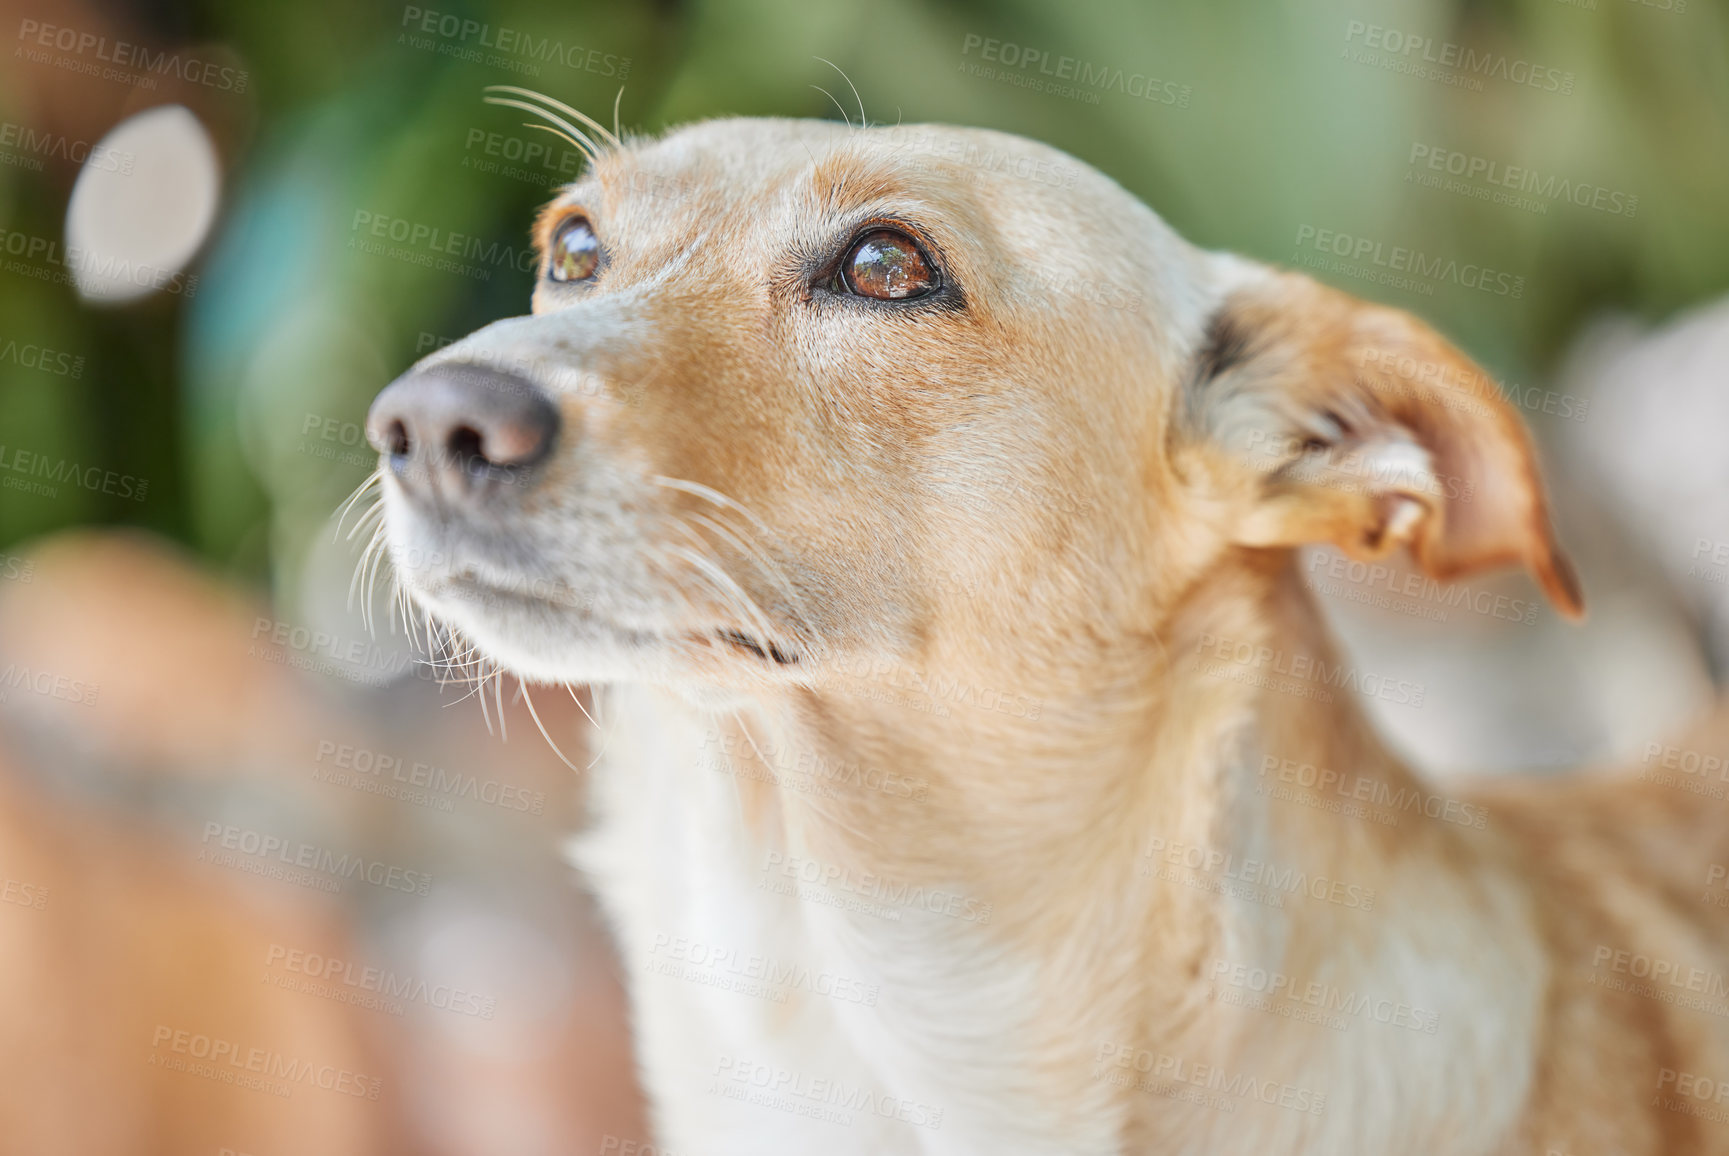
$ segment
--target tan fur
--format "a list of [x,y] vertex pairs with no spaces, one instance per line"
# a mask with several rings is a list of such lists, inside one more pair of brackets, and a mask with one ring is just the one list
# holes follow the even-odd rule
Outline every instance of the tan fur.
[[[546,476],[507,515],[512,557],[419,511],[386,485],[393,551],[444,546],[448,569],[408,575],[416,598],[508,666],[541,679],[619,683],[616,733],[589,850],[634,975],[644,1065],[665,1141],[677,1151],[803,1151],[789,1121],[769,1109],[726,1116],[700,1082],[707,1039],[744,1039],[796,1068],[828,1065],[947,1110],[942,1125],[827,1141],[829,1151],[1644,1153],[1729,1151],[1729,1131],[1662,1106],[1660,1072],[1729,1078],[1729,1021],[1589,983],[1600,946],[1718,969],[1727,945],[1697,893],[1724,840],[1682,801],[1623,776],[1559,784],[1483,785],[1484,829],[1407,814],[1395,829],[1260,794],[1270,758],[1433,793],[1378,742],[1350,694],[1265,685],[1272,665],[1339,662],[1291,565],[1291,548],[1314,541],[1373,557],[1403,545],[1437,578],[1520,562],[1568,614],[1583,600],[1549,527],[1529,438],[1490,380],[1415,320],[1236,258],[1196,251],[1109,180],[1034,143],[981,131],[721,120],[609,153],[541,217],[540,242],[570,213],[587,213],[610,261],[592,289],[537,288],[534,317],[497,323],[428,360],[520,365],[558,398],[567,428]],[[746,1003],[641,978],[643,958],[669,923],[855,968],[882,982],[872,1016],[801,995],[733,1030]],[[812,288],[820,256],[879,218],[916,229],[965,298],[956,308],[865,307]],[[990,919],[878,918],[753,894],[749,882],[762,855],[797,854],[850,874],[940,889],[990,905]],[[1434,1034],[1360,1020],[1341,1032],[1226,1004],[1219,964],[1266,968],[1433,1012]],[[1292,893],[1281,906],[1220,893],[1224,870],[1161,874],[1152,846],[1206,849],[1372,896],[1372,908]],[[1193,1085],[1135,1082],[1141,1054],[1327,1097],[1318,1113],[1212,1091],[1228,1107],[1194,1103]],[[584,611],[491,609],[451,593],[450,578],[553,578],[592,596]],[[752,773],[780,755],[890,770],[928,790],[793,790],[796,777]],[[694,525],[703,550],[749,597],[733,598],[684,555]],[[716,639],[725,628],[798,656],[783,664]],[[737,879],[737,917],[695,897]],[[1020,176],[1035,164],[1077,174],[1063,189]],[[1132,288],[1134,308],[1103,304],[1087,284]],[[1697,831],[1676,841],[1644,837],[1645,818]],[[657,474],[712,487],[729,505],[653,481]],[[709,765],[676,744],[706,727]],[[711,807],[716,769],[737,789]],[[575,369],[599,388],[560,384]]]

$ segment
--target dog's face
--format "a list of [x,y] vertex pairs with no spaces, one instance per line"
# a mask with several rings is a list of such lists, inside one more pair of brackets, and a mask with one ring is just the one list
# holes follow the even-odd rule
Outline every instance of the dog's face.
[[[1422,327],[1294,278],[1191,248],[1114,183],[1044,146],[994,133],[924,127],[855,129],[824,123],[730,119],[609,151],[542,213],[534,234],[543,258],[531,316],[498,322],[424,360],[376,401],[368,430],[380,450],[390,552],[412,598],[518,673],[555,681],[650,680],[747,688],[812,680],[859,655],[904,660],[956,639],[986,651],[1103,631],[1153,631],[1184,589],[1236,554],[1328,539],[1365,554],[1408,541],[1436,572],[1522,559],[1566,602],[1569,584],[1548,533],[1521,429],[1480,377]],[[1498,491],[1461,506],[1447,479],[1460,472]],[[1467,426],[1445,392],[1489,408]]]

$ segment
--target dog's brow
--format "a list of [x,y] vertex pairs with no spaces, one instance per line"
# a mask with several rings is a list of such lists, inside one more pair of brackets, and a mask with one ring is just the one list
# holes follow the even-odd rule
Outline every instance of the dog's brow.
[[592,167],[573,188],[588,190],[596,189],[609,201],[615,201],[629,195],[634,183],[642,180],[663,181],[669,179],[643,164],[634,154],[619,153]]
[[881,159],[865,158],[846,152],[836,152],[822,158],[810,171],[810,186],[825,209],[840,210],[861,204],[877,202],[907,195],[910,191],[892,163]]

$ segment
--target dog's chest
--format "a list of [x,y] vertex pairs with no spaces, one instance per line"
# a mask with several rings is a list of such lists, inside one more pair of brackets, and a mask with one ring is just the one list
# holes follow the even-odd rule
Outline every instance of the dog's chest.
[[1004,1105],[1001,1091],[1019,1083],[1015,1056],[994,1044],[1032,1002],[1036,969],[994,962],[983,984],[978,966],[956,952],[983,951],[980,927],[957,927],[951,914],[852,902],[828,888],[812,888],[773,866],[797,851],[771,843],[748,822],[749,792],[705,716],[655,691],[614,690],[606,702],[606,753],[594,784],[596,825],[575,847],[575,857],[594,879],[616,931],[631,993],[639,1060],[662,1142],[676,1152],[1109,1152],[1105,1119],[1096,1142],[1039,1110],[1026,1096]]

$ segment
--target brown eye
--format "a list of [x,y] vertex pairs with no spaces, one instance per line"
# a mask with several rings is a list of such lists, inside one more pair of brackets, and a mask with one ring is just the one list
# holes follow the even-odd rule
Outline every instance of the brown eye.
[[920,297],[938,288],[936,274],[914,241],[904,234],[890,230],[876,230],[865,235],[855,244],[842,263],[842,275],[847,289],[856,295],[885,300],[899,300]]
[[591,279],[598,270],[602,254],[599,242],[587,221],[580,218],[574,218],[560,225],[551,242],[549,258],[549,274],[552,280],[559,282],[577,282]]

